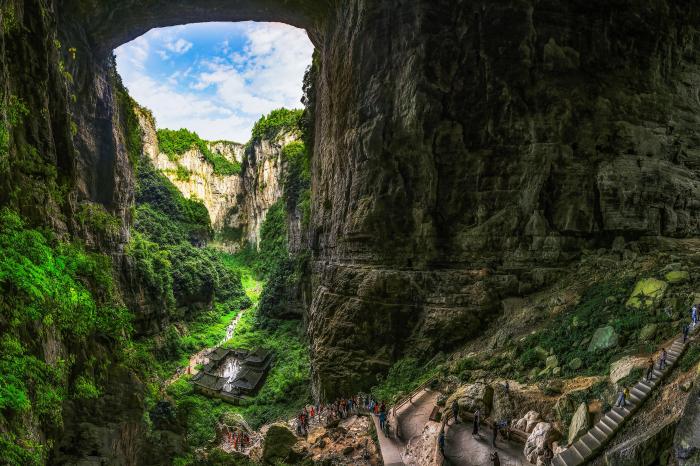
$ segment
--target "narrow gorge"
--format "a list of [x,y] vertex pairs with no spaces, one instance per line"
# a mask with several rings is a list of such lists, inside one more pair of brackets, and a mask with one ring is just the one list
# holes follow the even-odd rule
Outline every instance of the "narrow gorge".
[[[700,342],[694,323],[700,299],[700,6],[688,1],[466,0],[319,0],[0,0],[0,464],[102,465],[375,464],[397,456],[404,465],[487,463],[494,452],[520,464],[700,465],[699,396]],[[263,96],[252,100],[257,120],[248,142],[206,141],[190,127],[166,127],[126,89],[113,50],[155,29],[201,22],[280,22],[304,30],[315,50],[302,84],[302,110],[272,109]],[[195,373],[204,372],[216,348],[272,355],[258,392],[235,404],[196,392]],[[385,404],[394,430],[395,455],[391,457],[377,417],[362,409],[334,420],[357,397]],[[228,53],[232,66],[202,59],[211,81],[239,70],[242,54]],[[236,86],[206,98],[223,99],[239,93],[263,66],[255,62]],[[467,431],[477,411],[495,443],[474,440]],[[172,58],[194,45],[175,41],[157,52]],[[299,428],[299,415],[313,407],[318,413],[311,430]],[[246,449],[234,448],[231,432],[244,432],[255,441]]]

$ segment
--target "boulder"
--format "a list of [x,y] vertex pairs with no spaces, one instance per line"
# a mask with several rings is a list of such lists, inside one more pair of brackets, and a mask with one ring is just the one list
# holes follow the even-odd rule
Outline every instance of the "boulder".
[[266,432],[263,443],[263,462],[270,464],[275,464],[287,461],[293,454],[293,448],[297,441],[296,435],[284,424],[273,424]]
[[583,363],[581,359],[577,357],[568,362],[568,366],[571,370],[575,371],[579,369],[582,365]]
[[640,279],[635,286],[629,298],[626,303],[626,306],[637,309],[646,308],[650,307],[662,299],[668,286],[666,282],[654,278]]
[[697,402],[700,397],[700,369],[695,379],[694,385],[689,394],[687,400],[676,429],[673,441],[673,448],[679,465],[683,466],[700,465],[700,435],[697,434],[700,432],[700,403]]
[[689,273],[686,271],[674,270],[676,271],[671,271],[665,274],[664,277],[667,282],[671,284],[678,284],[687,282],[689,279]]
[[447,399],[446,406],[452,406],[452,402],[456,400],[458,404],[460,417],[468,413],[472,413],[479,409],[483,416],[487,416],[491,411],[493,400],[493,388],[489,385],[483,382],[476,382],[476,383],[464,385],[459,388]]
[[[636,436],[609,451],[605,455],[605,464],[611,466],[649,466],[653,464],[659,464],[658,461],[664,452],[671,448],[673,440],[674,432],[678,423],[678,418],[673,418],[657,426],[652,428],[640,436]],[[687,463],[689,465],[699,463]]]
[[648,362],[648,358],[635,357],[631,356],[626,356],[610,364],[610,381],[614,384],[630,374],[635,368],[645,368]]
[[557,421],[561,422],[561,425],[565,425],[571,417],[576,407],[571,395],[571,392],[563,394],[559,397],[553,408],[554,413]]
[[519,430],[523,431],[527,433],[531,433],[532,431],[539,422],[541,422],[541,417],[539,413],[535,411],[529,411],[524,417],[520,419],[515,422],[514,427]]
[[568,432],[568,444],[571,444],[584,434],[590,427],[590,419],[588,411],[588,405],[583,401],[578,407],[572,418]]
[[645,325],[641,330],[639,334],[639,341],[645,342],[653,340],[656,334],[658,327],[658,325],[654,323],[650,323]]
[[509,421],[515,417],[516,413],[515,405],[511,394],[507,393],[503,384],[499,383],[492,385],[493,393],[492,414],[492,418],[497,421],[502,420],[507,420]]
[[619,337],[612,326],[606,326],[597,329],[594,333],[588,345],[588,351],[590,352],[607,349],[617,346]]
[[538,464],[539,458],[538,452],[540,452],[546,444],[551,446],[552,442],[558,439],[559,434],[553,426],[547,422],[538,422],[532,430],[526,441],[523,452],[528,461],[533,464]]

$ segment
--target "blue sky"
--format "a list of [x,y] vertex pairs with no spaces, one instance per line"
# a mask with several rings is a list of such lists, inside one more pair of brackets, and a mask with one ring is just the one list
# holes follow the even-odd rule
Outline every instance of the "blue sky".
[[155,29],[115,50],[118,70],[133,99],[153,111],[159,128],[189,128],[208,140],[225,139],[244,143],[249,139],[252,126],[260,116],[278,107],[301,108],[303,74],[311,59],[313,48],[304,30],[278,23],[241,22],[237,23],[202,23]]

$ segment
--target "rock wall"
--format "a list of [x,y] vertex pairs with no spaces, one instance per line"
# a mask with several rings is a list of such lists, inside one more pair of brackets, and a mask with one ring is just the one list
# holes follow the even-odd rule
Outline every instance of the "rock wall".
[[528,294],[552,279],[585,249],[609,248],[615,239],[697,236],[700,231],[700,82],[698,21],[700,8],[688,2],[580,2],[572,0],[524,1],[423,0],[414,2],[353,0],[339,4],[329,17],[319,48],[321,67],[317,96],[311,234],[313,299],[309,313],[313,379],[318,396],[332,397],[374,384],[374,376],[404,354],[426,355],[450,348],[478,333],[501,308],[504,297]]
[[[291,132],[280,134],[271,140],[265,139],[253,143],[248,148],[242,144],[224,141],[209,142],[208,149],[242,165],[241,173],[237,175],[219,175],[215,173],[213,167],[198,149],[192,149],[179,156],[177,161],[170,160],[167,155],[159,150],[156,129],[151,118],[141,110],[136,108],[144,140],[143,152],[164,175],[188,198],[194,197],[202,201],[208,210],[213,228],[217,235],[216,245],[231,252],[237,251],[249,244],[257,246],[260,240],[259,233],[267,211],[282,196],[285,165],[282,155],[282,149],[285,145],[297,140],[297,136]],[[178,167],[184,168],[188,173],[186,177],[178,175]]]

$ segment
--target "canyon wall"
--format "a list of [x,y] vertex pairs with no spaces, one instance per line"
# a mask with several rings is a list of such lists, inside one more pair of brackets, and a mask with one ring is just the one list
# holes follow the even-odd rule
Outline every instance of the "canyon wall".
[[206,142],[211,151],[241,165],[241,173],[233,175],[218,175],[213,166],[196,147],[172,159],[159,149],[155,125],[147,113],[137,107],[136,110],[143,136],[143,152],[153,163],[180,191],[187,198],[195,198],[201,200],[207,208],[216,235],[214,244],[224,250],[235,253],[248,245],[258,246],[260,239],[260,229],[268,209],[281,198],[283,191],[283,182],[286,164],[282,156],[282,147],[298,139],[294,132],[282,132],[272,138],[253,141],[249,146],[227,141]]

